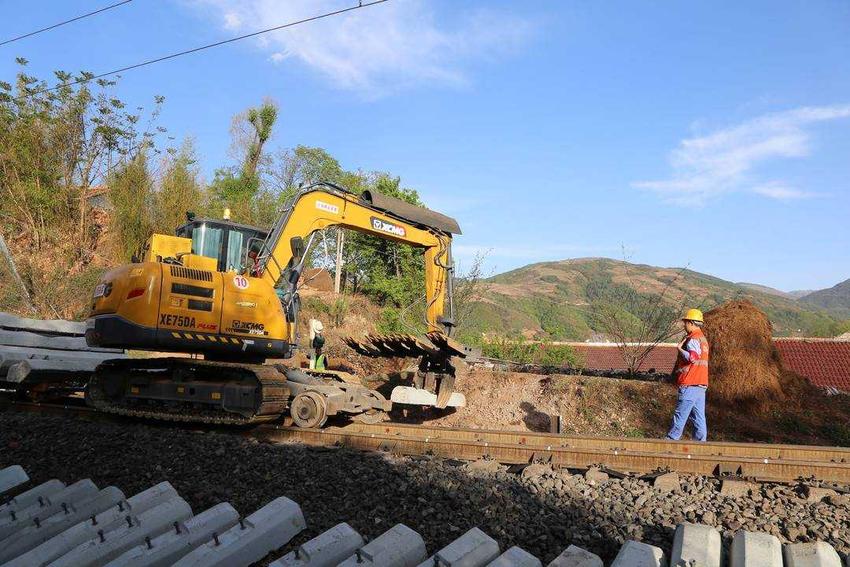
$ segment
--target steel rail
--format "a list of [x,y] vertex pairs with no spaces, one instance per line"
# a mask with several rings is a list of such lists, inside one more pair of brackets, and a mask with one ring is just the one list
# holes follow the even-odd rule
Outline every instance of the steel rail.
[[[307,429],[275,425],[262,425],[252,430],[252,436],[271,442],[294,442],[320,446],[337,446],[407,455],[426,455],[465,460],[491,459],[506,464],[528,464],[535,461],[549,463],[556,467],[581,469],[593,466],[602,466],[624,473],[648,473],[663,469],[692,474],[715,475],[723,473],[769,481],[785,482],[800,479],[811,479],[844,484],[850,483],[850,463],[818,460],[806,460],[763,457],[695,454],[689,452],[665,453],[605,447],[580,447],[555,444],[546,446],[453,437],[445,428],[420,428],[408,425],[390,425],[364,426],[359,424],[354,426]],[[608,439],[615,442],[623,439]],[[513,433],[519,437],[524,433]],[[572,438],[556,437],[567,440]]]
[[[490,459],[509,465],[523,465],[535,462],[549,463],[555,467],[582,469],[594,466],[602,466],[619,472],[644,474],[666,469],[688,474],[712,475],[729,474],[765,481],[789,482],[803,478],[850,485],[850,448],[725,442],[696,443],[683,441],[585,436],[573,436],[528,432],[446,428],[409,424],[382,424],[370,425],[353,423],[345,426],[332,426],[321,429],[308,429],[276,424],[264,424],[249,428],[213,428],[219,431],[236,433],[274,443],[296,443],[326,447],[347,447],[360,450],[381,451],[402,455],[425,455],[464,460]],[[5,400],[0,405],[0,409],[51,414],[73,414],[88,419],[111,421],[125,419],[78,404],[81,400],[63,404]]]
[[[490,430],[463,428],[450,428],[396,423],[369,425],[353,423],[345,427],[345,431],[428,437],[433,440],[481,441],[485,442],[523,445],[539,449],[549,447],[603,449],[613,451],[637,451],[668,454],[761,458],[806,461],[825,461],[850,464],[850,448],[838,447],[717,441],[703,443],[644,438],[587,436],[501,430]],[[331,426],[331,430],[340,430]]]

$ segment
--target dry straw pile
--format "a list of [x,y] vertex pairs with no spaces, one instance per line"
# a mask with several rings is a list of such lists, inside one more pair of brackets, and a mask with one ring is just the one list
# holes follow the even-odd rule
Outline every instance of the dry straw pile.
[[730,301],[706,313],[704,330],[710,345],[710,390],[712,399],[727,403],[765,409],[784,402],[799,388],[804,387],[804,380],[784,370],[777,350],[772,341],[772,326],[766,315],[748,301]]

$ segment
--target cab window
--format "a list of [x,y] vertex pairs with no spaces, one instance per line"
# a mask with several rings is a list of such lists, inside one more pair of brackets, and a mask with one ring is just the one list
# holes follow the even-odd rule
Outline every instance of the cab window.
[[205,224],[201,224],[200,226],[196,226],[192,232],[192,249],[195,254],[218,259],[220,255],[221,246],[224,231],[220,228],[211,227]]
[[228,236],[227,250],[225,262],[225,271],[234,271],[241,272],[243,268],[243,264],[245,252],[246,238],[245,234],[239,231],[231,230]]

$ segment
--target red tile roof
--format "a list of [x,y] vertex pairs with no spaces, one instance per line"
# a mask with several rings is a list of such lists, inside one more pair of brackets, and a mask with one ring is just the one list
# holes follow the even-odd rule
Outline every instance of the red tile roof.
[[[813,385],[824,388],[831,387],[841,391],[850,393],[850,341],[817,339],[779,338],[774,340],[785,368],[807,378]],[[570,343],[582,359],[585,368],[601,371],[622,371],[627,369],[618,347],[612,345],[589,345],[581,343]],[[655,347],[641,364],[639,371],[665,373],[671,371],[676,358],[676,346],[667,344],[663,344]]]
[[[607,370],[624,371],[628,369],[619,349],[613,345],[589,345],[578,343],[570,344],[580,357],[585,368],[602,371]],[[657,345],[642,362],[637,371],[642,372],[652,372],[667,373],[672,371],[677,351],[675,345]]]
[[786,368],[806,378],[814,385],[820,387],[831,387],[844,392],[850,392],[850,342],[846,341],[813,340],[799,339],[778,339],[774,341],[783,363]]

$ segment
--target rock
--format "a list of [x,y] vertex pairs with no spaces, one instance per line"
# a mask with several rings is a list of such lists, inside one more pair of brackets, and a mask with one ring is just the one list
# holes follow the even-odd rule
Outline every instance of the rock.
[[538,479],[550,475],[554,472],[551,465],[547,465],[538,463],[533,463],[524,468],[521,473],[521,477],[525,479]]
[[669,492],[680,489],[680,481],[678,473],[674,472],[670,472],[654,478],[653,485],[656,491],[665,492]]
[[737,480],[723,479],[720,492],[721,495],[736,498],[748,496],[752,492],[755,487],[752,483]]
[[465,467],[469,472],[476,473],[494,474],[506,470],[506,467],[497,461],[490,459],[481,459],[467,463]]
[[838,496],[838,494],[835,490],[805,485],[804,488],[804,494],[808,502],[819,502],[829,497]]
[[598,468],[594,467],[587,470],[585,474],[585,478],[588,482],[597,483],[601,483],[605,482],[609,480],[609,475],[605,472]]

